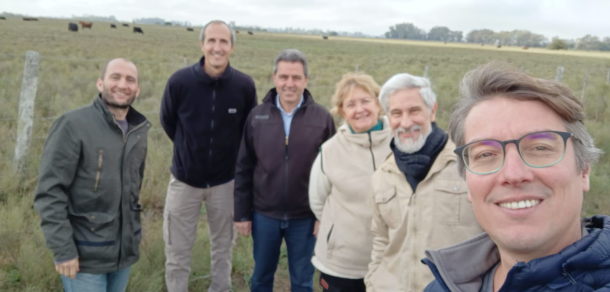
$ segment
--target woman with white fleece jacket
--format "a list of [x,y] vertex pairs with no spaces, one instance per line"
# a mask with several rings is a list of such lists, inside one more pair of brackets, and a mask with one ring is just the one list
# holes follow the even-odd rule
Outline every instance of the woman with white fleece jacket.
[[312,168],[309,187],[309,200],[312,211],[320,222],[314,232],[318,236],[312,261],[313,265],[321,272],[320,283],[324,291],[340,291],[365,292],[364,278],[367,273],[371,257],[373,235],[370,230],[372,218],[372,195],[371,178],[375,170],[391,154],[390,143],[392,136],[391,130],[386,117],[381,117],[382,109],[378,99],[380,87],[371,76],[357,73],[350,73],[345,75],[337,85],[332,100],[334,107],[332,111],[341,115],[346,122],[333,137],[323,144]]

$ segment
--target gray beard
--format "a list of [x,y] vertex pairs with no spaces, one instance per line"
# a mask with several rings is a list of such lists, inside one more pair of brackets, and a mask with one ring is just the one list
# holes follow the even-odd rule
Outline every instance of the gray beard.
[[394,144],[398,150],[402,152],[407,154],[411,154],[416,152],[422,149],[425,144],[428,137],[432,131],[431,121],[428,127],[428,131],[423,135],[419,135],[418,140],[414,141],[411,139],[407,139],[407,141],[411,140],[412,142],[403,142],[399,137],[398,133],[394,132],[394,137],[397,139],[394,139]]

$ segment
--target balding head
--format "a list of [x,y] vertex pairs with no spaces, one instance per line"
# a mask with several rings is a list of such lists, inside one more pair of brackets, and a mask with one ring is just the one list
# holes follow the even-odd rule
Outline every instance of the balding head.
[[119,66],[127,68],[132,67],[135,74],[136,82],[140,81],[139,80],[139,73],[137,68],[135,64],[131,61],[125,58],[116,58],[107,62],[103,68],[101,72],[100,79],[103,80],[107,77],[106,75],[112,73],[107,71],[110,67],[114,68],[115,65],[120,63],[120,65]]

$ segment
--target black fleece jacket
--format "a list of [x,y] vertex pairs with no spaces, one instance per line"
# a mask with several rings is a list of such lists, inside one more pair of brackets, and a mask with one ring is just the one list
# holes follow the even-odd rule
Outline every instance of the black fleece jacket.
[[194,187],[206,188],[225,183],[233,179],[235,172],[235,163],[245,121],[249,113],[257,104],[255,85],[251,77],[233,68],[229,65],[220,77],[214,78],[205,73],[203,69],[205,59],[203,56],[199,62],[191,66],[178,70],[169,79],[161,102],[160,120],[164,130],[174,144],[171,172],[178,180]]
[[247,119],[239,152],[236,168],[234,205],[235,209],[234,220],[238,222],[245,221],[251,221],[253,210],[269,217],[281,220],[308,218],[315,218],[309,206],[308,197],[308,188],[310,171],[320,147],[324,142],[335,134],[335,126],[332,117],[324,107],[315,103],[309,91],[305,90],[302,105],[296,110],[292,119],[289,138],[285,137],[283,121],[280,111],[276,105],[277,92],[275,88],[270,90],[264,99],[262,104],[253,109]]

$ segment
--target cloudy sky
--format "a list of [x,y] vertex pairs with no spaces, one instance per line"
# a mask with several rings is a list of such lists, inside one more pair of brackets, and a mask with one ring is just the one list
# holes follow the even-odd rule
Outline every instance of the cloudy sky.
[[389,26],[403,22],[410,22],[421,28],[428,30],[435,26],[446,26],[453,30],[462,30],[465,34],[473,29],[488,28],[497,31],[503,30],[524,29],[550,37],[577,38],[589,34],[605,37],[610,36],[610,1],[606,0],[366,0],[304,0],[298,1],[286,0],[87,0],[0,0],[0,11],[40,16],[67,17],[84,15],[115,16],[118,20],[129,21],[135,18],[158,17],[167,20],[189,21],[194,25],[203,24],[212,19],[235,21],[237,25],[251,25],[280,28],[287,27],[315,28],[354,32],[358,31],[371,35],[381,35],[387,31]]

